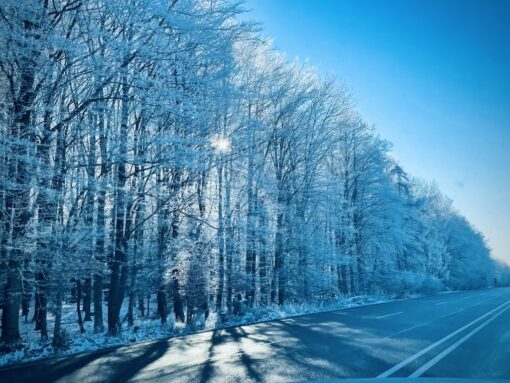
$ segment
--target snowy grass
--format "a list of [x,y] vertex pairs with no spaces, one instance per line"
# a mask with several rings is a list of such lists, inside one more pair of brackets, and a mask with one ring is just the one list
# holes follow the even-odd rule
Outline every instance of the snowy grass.
[[[316,304],[290,304],[279,306],[256,307],[244,310],[242,315],[229,317],[225,322],[221,323],[215,313],[211,313],[207,320],[200,318],[194,328],[190,328],[181,323],[175,322],[173,316],[169,316],[167,324],[163,325],[153,312],[149,317],[135,319],[133,327],[124,326],[121,333],[114,337],[108,336],[104,333],[93,333],[93,322],[84,322],[85,332],[80,333],[77,321],[76,304],[63,305],[63,313],[62,328],[66,338],[67,345],[65,349],[54,350],[51,344],[51,339],[45,342],[41,341],[39,332],[33,330],[34,324],[29,319],[26,323],[24,318],[20,318],[20,330],[22,338],[22,345],[18,350],[0,355],[0,366],[8,365],[54,357],[66,356],[87,351],[95,351],[114,346],[119,346],[142,341],[164,339],[200,332],[269,321],[360,306],[388,302],[398,299],[386,296],[354,296],[331,302]],[[54,317],[48,315],[49,330],[52,330]],[[414,294],[404,297],[405,299],[421,296]]]

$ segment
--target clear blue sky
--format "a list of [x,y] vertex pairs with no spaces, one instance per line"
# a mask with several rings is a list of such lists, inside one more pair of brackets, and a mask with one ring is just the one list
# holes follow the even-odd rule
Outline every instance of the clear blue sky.
[[381,135],[394,143],[394,155],[408,172],[429,180],[435,180],[446,194],[453,199],[455,207],[486,235],[495,257],[510,261],[510,0],[369,0],[247,0],[246,7],[252,9],[250,19],[262,22],[264,34],[272,36],[278,49],[287,52],[289,58],[299,57],[318,67],[321,72],[334,74],[345,82],[355,98],[358,109],[367,121],[376,126]]

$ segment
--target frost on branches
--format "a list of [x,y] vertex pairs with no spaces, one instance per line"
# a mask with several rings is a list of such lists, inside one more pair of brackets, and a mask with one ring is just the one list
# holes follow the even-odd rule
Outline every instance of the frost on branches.
[[[482,234],[475,230],[434,185],[409,176],[392,158],[388,144],[356,111],[345,87],[300,62],[290,61],[259,34],[257,25],[241,20],[242,4],[226,0],[54,0],[1,0],[0,17],[0,270],[1,350],[15,353],[22,349],[61,350],[70,347],[69,331],[77,336],[121,339],[126,334],[170,334],[224,324],[255,320],[283,307],[326,307],[357,296],[397,297],[412,294],[426,294],[444,290],[480,288],[504,283],[508,271],[493,260]],[[160,321],[159,331],[145,329],[150,321]]]

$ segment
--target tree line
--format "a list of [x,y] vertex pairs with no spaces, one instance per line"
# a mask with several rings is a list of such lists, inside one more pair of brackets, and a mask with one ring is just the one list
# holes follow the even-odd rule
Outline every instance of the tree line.
[[[61,342],[62,304],[71,293],[77,301],[80,329],[90,319],[95,331],[117,336],[125,321],[131,327],[135,317],[149,315],[151,297],[156,297],[155,311],[163,324],[170,318],[191,327],[213,312],[223,319],[238,313],[240,300],[247,309],[277,305],[325,302],[362,294],[396,294],[485,287],[501,283],[504,267],[493,261],[483,235],[461,216],[436,186],[408,175],[391,156],[390,145],[359,115],[345,86],[304,63],[289,60],[262,36],[259,25],[245,20],[243,4],[226,0],[0,0],[0,24],[0,283],[3,345],[20,343],[19,319],[33,309],[34,328],[57,347]],[[48,314],[54,315],[54,328],[48,329]]]

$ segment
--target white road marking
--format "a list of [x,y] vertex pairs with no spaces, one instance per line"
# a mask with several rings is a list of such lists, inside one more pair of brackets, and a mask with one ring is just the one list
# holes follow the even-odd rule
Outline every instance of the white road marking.
[[[443,315],[439,317],[407,328],[394,333],[383,338],[384,339],[392,338],[393,337],[414,329],[427,325],[434,322],[435,321],[449,316],[454,315],[465,310],[465,308],[461,308],[451,313]],[[492,300],[498,298],[496,297],[494,298],[490,298],[489,300],[480,302],[473,305],[467,306],[466,305],[466,309],[474,307],[482,303],[487,303],[487,301]],[[466,298],[462,298],[458,300],[462,300]]]
[[417,328],[422,327],[443,318],[454,315],[465,310],[462,308],[460,309],[455,311],[451,313],[438,317],[426,322],[415,325],[412,326],[394,333],[383,338],[384,339],[391,338],[395,336]]
[[411,378],[415,378],[419,377],[424,373],[435,365],[445,357],[474,335],[481,330],[491,322],[501,315],[510,308],[509,305],[502,310],[480,325],[456,342],[422,366],[409,376]]
[[384,378],[388,377],[392,374],[413,361],[417,359],[429,351],[453,337],[466,329],[479,322],[485,318],[498,310],[503,307],[508,305],[510,302],[510,300],[493,309],[460,328],[446,336],[434,343],[426,347],[420,351],[414,354],[377,376],[376,378]]
[[447,303],[447,301],[442,301],[444,302],[436,303],[436,306],[441,305]]
[[397,312],[395,313],[389,314],[377,317],[376,318],[376,319],[380,319],[396,315],[404,313],[402,312]]

